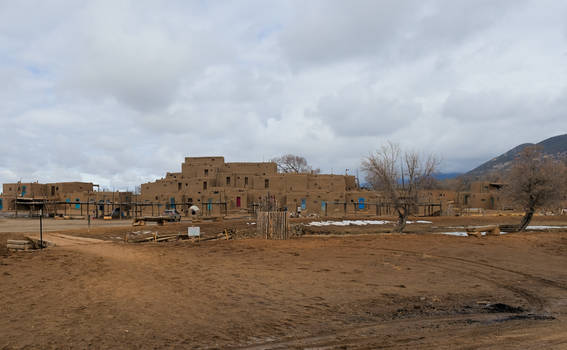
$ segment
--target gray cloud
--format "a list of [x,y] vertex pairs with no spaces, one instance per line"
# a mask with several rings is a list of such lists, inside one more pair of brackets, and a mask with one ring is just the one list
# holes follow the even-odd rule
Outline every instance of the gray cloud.
[[314,166],[336,173],[355,172],[363,157],[389,139],[409,148],[434,152],[443,157],[443,171],[466,171],[522,142],[534,142],[567,131],[567,83],[565,15],[567,4],[555,1],[451,1],[447,0],[405,1],[294,1],[268,2],[252,0],[233,3],[190,1],[171,1],[165,5],[150,1],[111,1],[81,2],[60,0],[47,4],[37,1],[0,2],[0,140],[0,181],[33,180],[86,180],[117,188],[133,188],[136,184],[163,176],[166,171],[178,171],[185,156],[219,154],[231,161],[261,161],[289,152],[306,156]]
[[370,57],[381,62],[387,62],[416,59],[423,55],[437,55],[478,35],[497,22],[509,11],[519,7],[521,3],[517,1],[502,1],[496,2],[488,0],[468,1],[441,0],[437,1],[410,0],[393,2],[389,1],[359,0],[345,2],[340,0],[322,1],[296,2],[293,11],[293,20],[288,23],[287,29],[281,36],[282,46],[294,64],[305,63],[316,65],[327,62],[350,59],[359,60]]
[[381,136],[390,135],[395,131],[405,127],[415,119],[421,116],[421,104],[411,101],[404,101],[400,99],[389,99],[381,97],[379,93],[373,93],[366,87],[351,86],[335,95],[323,97],[319,102],[317,111],[315,115],[332,128],[336,135],[357,137],[362,136]]

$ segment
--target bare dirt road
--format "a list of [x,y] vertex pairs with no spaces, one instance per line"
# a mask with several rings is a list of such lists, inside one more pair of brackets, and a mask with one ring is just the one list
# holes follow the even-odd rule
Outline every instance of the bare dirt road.
[[[184,241],[166,243],[126,244],[110,239],[129,228],[111,228],[86,234],[76,231],[51,233],[59,246],[39,252],[0,254],[0,348],[110,348],[281,349],[382,349],[386,348],[453,349],[567,349],[567,232],[549,232],[513,234],[495,237],[471,238],[424,234],[417,229],[406,235],[375,234],[369,227],[359,228],[364,235],[354,235],[355,227],[330,228],[333,234],[347,231],[351,233],[340,237],[320,235],[285,241],[270,241],[254,238],[196,243]],[[442,223],[446,225],[459,224],[458,220]],[[249,223],[236,223],[244,229]],[[92,238],[84,240],[76,235]]]

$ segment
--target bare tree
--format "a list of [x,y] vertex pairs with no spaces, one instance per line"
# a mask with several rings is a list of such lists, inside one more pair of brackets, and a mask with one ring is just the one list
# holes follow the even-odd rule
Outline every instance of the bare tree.
[[314,169],[310,166],[305,158],[301,156],[291,154],[287,154],[280,157],[274,158],[271,160],[276,163],[280,172],[285,173],[313,173],[317,174],[321,171],[318,169]]
[[564,195],[565,189],[565,176],[566,172],[564,163],[549,157],[545,157],[542,153],[540,147],[534,146],[530,146],[525,148],[517,157],[507,175],[506,180],[507,184],[504,189],[503,193],[506,201],[514,207],[524,210],[524,215],[520,224],[519,231],[524,231],[531,221],[537,209],[542,208],[551,207],[558,204]]
[[364,159],[362,163],[362,168],[366,175],[366,180],[375,190],[380,191],[391,203],[398,216],[398,221],[393,230],[401,233],[405,228],[408,216],[416,212],[418,201],[418,192],[424,185],[429,184],[433,173],[437,167],[439,162],[436,157],[431,155],[424,158],[415,152],[402,152],[399,145],[389,142],[378,150]]

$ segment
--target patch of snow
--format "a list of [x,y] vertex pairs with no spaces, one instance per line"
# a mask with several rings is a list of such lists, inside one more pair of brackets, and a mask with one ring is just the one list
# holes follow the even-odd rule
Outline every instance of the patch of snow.
[[388,224],[392,222],[381,220],[343,220],[341,221],[326,221],[312,222],[307,225],[310,226],[315,226],[319,227],[326,226],[345,226],[354,225],[358,226],[373,225],[379,225]]
[[[354,225],[358,226],[373,225],[379,225],[390,224],[394,222],[383,220],[343,220],[341,221],[326,221],[312,222],[307,225],[310,226],[315,226],[319,227],[324,226],[345,226]],[[431,224],[431,221],[418,220],[416,221],[407,221],[407,224],[412,224],[416,223],[421,224]]]
[[464,237],[468,237],[468,236],[467,232],[438,232],[440,233],[435,233],[438,234],[448,235],[455,236]]
[[552,226],[540,225],[537,225],[533,226],[527,226],[527,228],[525,229],[532,230],[536,230],[553,229],[558,229],[567,228],[567,226]]

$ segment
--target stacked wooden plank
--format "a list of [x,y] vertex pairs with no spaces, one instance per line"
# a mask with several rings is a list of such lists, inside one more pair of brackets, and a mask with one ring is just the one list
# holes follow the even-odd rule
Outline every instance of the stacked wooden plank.
[[124,239],[125,243],[132,243],[153,242],[159,242],[173,240],[178,240],[183,235],[179,234],[168,234],[160,235],[156,232],[141,237],[137,237],[128,233],[125,234]]
[[267,239],[277,239],[282,240],[289,239],[290,234],[289,225],[289,216],[287,212],[279,211],[271,211],[265,212],[261,211],[257,213],[257,230],[258,234],[263,236]]
[[40,249],[43,244],[43,248],[47,248],[49,246],[55,246],[55,244],[51,242],[45,241],[40,241],[39,239],[26,236],[25,235],[24,239],[18,240],[12,239],[7,241],[7,248],[14,251],[23,250],[29,250]]
[[[153,232],[155,233],[146,234],[142,236],[133,235],[127,232],[124,237],[124,242],[129,243],[159,242],[178,240],[184,240],[189,238],[187,234],[160,234],[157,232]],[[201,236],[193,240],[199,242],[213,240],[218,240],[223,239],[227,240],[232,239],[236,232],[235,230],[231,229],[226,229],[221,233],[219,233],[205,236]]]
[[7,240],[7,248],[11,250],[28,250],[35,249],[35,246],[33,242],[29,240],[17,240],[11,239],[13,240]]

